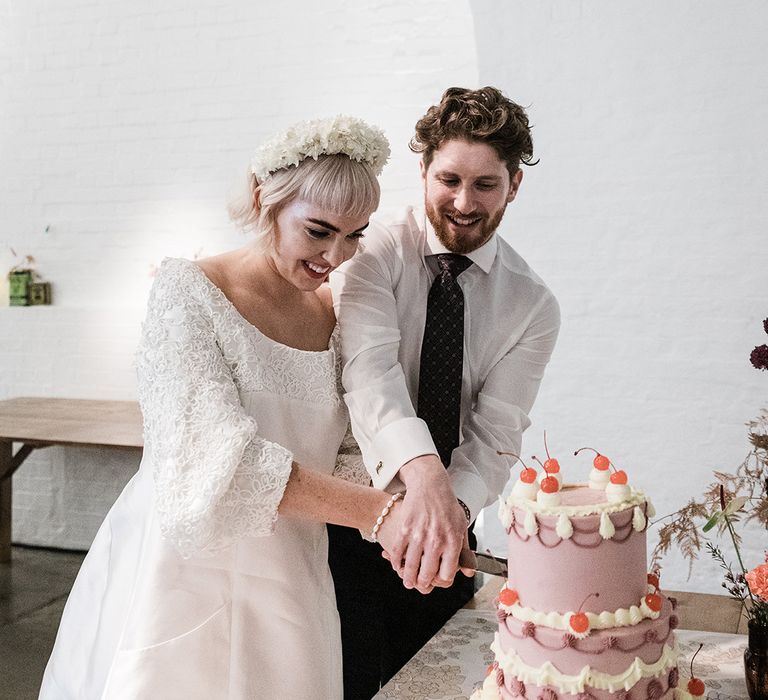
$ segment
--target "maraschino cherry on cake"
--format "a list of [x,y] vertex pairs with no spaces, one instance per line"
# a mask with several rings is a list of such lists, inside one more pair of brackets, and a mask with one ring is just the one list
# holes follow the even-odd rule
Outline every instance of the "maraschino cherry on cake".
[[630,484],[628,473],[615,467],[608,457],[591,448],[581,448],[595,453],[586,484],[563,484],[559,462],[549,454],[545,437],[546,462],[536,461],[543,469],[539,474],[524,464],[507,500],[500,499],[499,516],[508,534],[509,576],[498,597],[499,628],[491,646],[495,659],[482,686],[475,691],[473,700],[681,700],[698,697],[686,688],[679,688],[678,654],[674,633],[678,623],[674,602],[660,592],[658,576],[647,572],[646,529],[655,512],[648,497]]

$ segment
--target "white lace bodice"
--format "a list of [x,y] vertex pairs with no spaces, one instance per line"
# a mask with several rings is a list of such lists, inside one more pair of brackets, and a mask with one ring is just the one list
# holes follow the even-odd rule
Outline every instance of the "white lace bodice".
[[[273,531],[277,512],[298,449],[321,468],[332,469],[347,420],[339,389],[338,357],[335,333],[326,352],[301,351],[270,340],[246,320],[195,263],[171,258],[163,263],[153,287],[137,360],[140,402],[144,417],[145,441],[144,464],[151,464],[154,480],[155,503],[162,533],[186,557],[223,548],[242,537],[267,535]],[[303,415],[311,415],[328,444],[306,453],[293,435],[301,434]],[[318,442],[309,430],[306,439]]]

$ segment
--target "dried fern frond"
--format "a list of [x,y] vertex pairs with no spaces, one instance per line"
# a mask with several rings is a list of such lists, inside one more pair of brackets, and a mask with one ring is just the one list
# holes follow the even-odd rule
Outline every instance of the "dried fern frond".
[[[661,559],[674,545],[689,563],[689,578],[692,570],[693,562],[704,545],[709,543],[703,533],[703,526],[716,514],[724,510],[726,505],[736,498],[745,499],[741,508],[733,513],[728,513],[734,543],[737,549],[743,539],[736,529],[737,525],[756,521],[768,529],[768,409],[763,409],[756,419],[747,423],[752,448],[734,472],[719,470],[713,472],[715,480],[707,486],[699,499],[693,498],[681,509],[661,520],[673,519],[662,526],[659,531],[659,540],[652,553],[651,560],[656,566],[660,566]],[[721,536],[728,529],[727,522],[724,518],[716,524]]]

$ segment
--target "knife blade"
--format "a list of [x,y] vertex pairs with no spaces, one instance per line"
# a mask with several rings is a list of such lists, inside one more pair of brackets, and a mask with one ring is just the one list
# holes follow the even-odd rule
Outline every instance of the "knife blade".
[[[506,558],[493,556],[490,552],[485,553],[468,550],[464,550],[461,555],[459,561],[460,566],[496,576],[508,577],[508,562]],[[475,561],[472,561],[473,556]]]

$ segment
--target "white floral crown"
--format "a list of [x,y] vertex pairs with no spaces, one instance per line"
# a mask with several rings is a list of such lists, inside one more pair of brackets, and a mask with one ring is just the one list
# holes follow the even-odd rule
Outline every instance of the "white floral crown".
[[309,157],[317,160],[320,155],[344,154],[354,161],[367,163],[373,169],[376,175],[380,174],[390,154],[389,143],[382,130],[354,117],[339,115],[331,118],[310,120],[297,123],[269,140],[257,149],[251,161],[251,171],[260,182],[275,171],[299,164],[303,160]]

